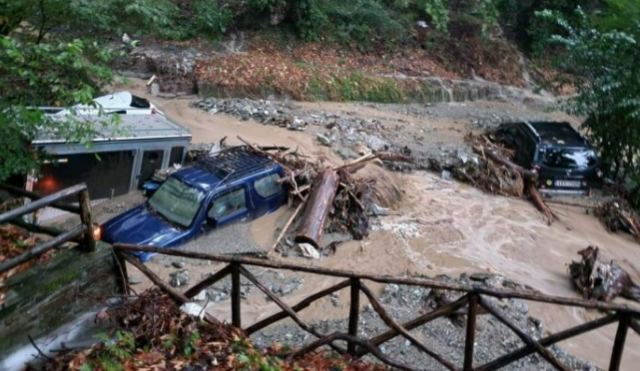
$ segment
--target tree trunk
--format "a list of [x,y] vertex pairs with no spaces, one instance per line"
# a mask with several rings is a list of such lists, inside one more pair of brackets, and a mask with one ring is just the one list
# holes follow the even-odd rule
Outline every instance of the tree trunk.
[[301,225],[294,240],[299,243],[309,243],[319,250],[326,219],[331,209],[339,183],[339,177],[337,171],[330,169],[326,169],[319,174],[315,181],[308,199],[301,221]]

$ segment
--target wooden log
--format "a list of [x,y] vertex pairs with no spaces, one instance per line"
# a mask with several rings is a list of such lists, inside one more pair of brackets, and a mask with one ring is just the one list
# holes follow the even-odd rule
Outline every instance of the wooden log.
[[[318,338],[322,338],[324,335],[320,334],[312,327],[307,324],[299,317],[295,311],[274,294],[256,278],[253,274],[243,267],[239,267],[241,273],[272,300],[275,303],[283,310],[284,310],[291,319],[302,329]],[[344,354],[345,350],[333,344],[330,344],[332,348],[342,354]]]
[[640,316],[640,311],[625,304],[610,303],[599,301],[548,295],[532,290],[524,289],[520,290],[500,288],[481,287],[427,278],[401,277],[364,273],[284,262],[249,257],[221,255],[170,248],[159,248],[155,246],[140,246],[128,244],[115,244],[113,248],[133,252],[138,251],[155,253],[172,256],[200,259],[224,263],[234,262],[246,265],[308,273],[337,277],[365,279],[381,283],[391,283],[464,292],[473,292],[498,298],[514,298],[562,305],[605,310],[617,310],[626,312],[636,316]]
[[14,209],[0,215],[0,223],[4,223],[26,214],[33,212],[39,209],[50,205],[70,196],[72,196],[86,190],[86,185],[83,183],[65,189],[47,196],[41,198],[28,204],[16,209]]
[[529,184],[528,189],[528,193],[530,198],[532,202],[539,211],[544,214],[547,219],[548,224],[551,224],[554,220],[558,219],[557,215],[553,212],[545,202],[537,189],[534,184]]
[[625,314],[621,316],[615,338],[610,361],[609,371],[618,371],[620,368],[624,347],[626,342],[626,338],[629,326],[631,320],[630,316]]
[[478,295],[472,294],[469,299],[468,305],[467,320],[467,324],[465,340],[464,358],[463,365],[463,370],[468,371],[472,370],[473,366],[474,356],[474,350],[476,327],[477,312],[478,300]]
[[339,177],[337,171],[330,169],[325,169],[317,177],[312,188],[303,214],[301,218],[301,225],[294,240],[299,243],[308,243],[319,249],[324,230],[324,226],[328,215],[331,210],[338,186],[339,182]]
[[[0,189],[3,189],[14,195],[28,198],[32,200],[37,200],[45,197],[35,192],[30,192],[20,188],[5,184],[0,183]],[[73,213],[78,214],[80,213],[80,208],[81,207],[60,202],[53,202],[48,206]]]
[[570,370],[565,366],[547,349],[534,339],[519,328],[508,319],[483,298],[479,298],[479,304],[492,315],[514,332],[526,344],[533,347],[537,353],[541,356],[557,369],[564,371]]
[[305,204],[306,199],[305,197],[304,201],[299,204],[294,211],[284,226],[282,230],[271,247],[267,253],[267,255],[271,254],[275,250],[282,239],[286,234],[293,222],[304,206]]
[[[562,331],[539,340],[538,343],[543,346],[547,347],[554,344],[582,334],[595,329],[611,324],[619,319],[619,315],[613,314]],[[529,344],[525,346],[498,358],[474,369],[474,371],[487,371],[496,370],[527,356],[535,352],[535,348]]]
[[[359,294],[360,290],[360,280],[357,278],[350,278],[350,306],[348,326],[348,334],[354,337],[358,337],[358,328],[360,305],[360,298]],[[357,355],[356,354],[356,343],[350,342],[348,344],[348,353],[353,356]]]
[[232,263],[230,266],[231,279],[232,283],[231,292],[231,303],[232,325],[240,329],[241,327],[241,291],[240,274],[240,270],[241,266],[237,263]]
[[365,341],[353,336],[346,334],[334,332],[311,343],[291,354],[288,358],[291,360],[302,356],[334,341],[341,340],[354,343],[366,349],[368,353],[372,354],[382,362],[396,369],[410,371],[414,371],[415,369],[409,367],[390,360],[375,346]]
[[70,230],[54,238],[36,246],[16,257],[4,261],[0,263],[0,273],[3,273],[17,266],[43,254],[50,250],[55,248],[80,236],[85,232],[85,225],[78,225]]
[[428,348],[418,340],[407,330],[390,316],[379,301],[377,299],[373,293],[365,284],[361,283],[360,288],[367,297],[374,309],[387,325],[398,332],[412,343],[417,348],[427,354],[445,367],[450,370],[456,370],[456,367],[438,354]]
[[96,243],[94,236],[93,225],[93,219],[91,210],[89,193],[87,189],[85,189],[79,193],[79,202],[81,210],[80,217],[82,223],[87,227],[84,234],[83,247],[85,251],[94,251]]
[[514,163],[510,160],[499,154],[497,151],[483,147],[474,146],[473,148],[475,152],[484,155],[493,161],[500,164],[505,166],[514,172],[521,174],[527,180],[535,182],[537,179],[537,173],[531,170],[528,170]]
[[[309,296],[301,301],[290,308],[297,313],[301,310],[307,307],[312,303],[334,292],[342,289],[350,285],[350,280],[344,280],[344,281]],[[257,322],[245,329],[245,334],[250,335],[288,316],[287,312],[283,310],[268,317],[258,322]]]

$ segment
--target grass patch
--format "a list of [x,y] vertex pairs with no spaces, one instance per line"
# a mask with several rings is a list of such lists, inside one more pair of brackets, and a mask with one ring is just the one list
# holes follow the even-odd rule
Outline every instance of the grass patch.
[[307,89],[307,96],[312,99],[317,100],[342,101],[364,101],[384,103],[392,103],[405,101],[406,97],[404,92],[396,80],[390,78],[369,76],[359,72],[353,72],[346,75],[333,75],[323,76],[315,75],[311,77]]

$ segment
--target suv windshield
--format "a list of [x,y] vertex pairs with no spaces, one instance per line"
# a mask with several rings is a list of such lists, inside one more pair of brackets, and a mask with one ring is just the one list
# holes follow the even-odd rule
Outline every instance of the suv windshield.
[[187,228],[190,225],[194,218],[204,197],[204,192],[179,181],[177,178],[168,178],[149,200],[149,205],[157,212],[169,221]]
[[597,161],[595,152],[591,149],[577,148],[547,148],[543,158],[543,162],[546,166],[561,168],[587,168],[595,165]]

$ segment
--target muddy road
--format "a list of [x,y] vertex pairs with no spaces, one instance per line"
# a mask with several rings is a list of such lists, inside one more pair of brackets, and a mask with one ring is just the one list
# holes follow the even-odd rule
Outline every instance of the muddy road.
[[[600,246],[603,256],[618,261],[640,282],[640,246],[626,235],[609,233],[595,217],[586,213],[584,208],[550,205],[561,220],[548,227],[543,217],[525,200],[490,195],[464,184],[443,178],[441,174],[418,171],[410,173],[389,173],[404,193],[403,201],[395,210],[375,221],[371,235],[364,240],[347,242],[338,246],[335,254],[313,261],[294,256],[275,257],[305,264],[383,274],[434,276],[440,274],[457,275],[461,273],[486,272],[497,273],[548,294],[577,297],[568,276],[567,264],[578,257],[576,252],[590,245]],[[342,115],[377,118],[385,129],[379,134],[382,139],[404,141],[415,150],[436,154],[441,150],[463,148],[462,139],[467,131],[480,130],[497,122],[519,117],[540,117],[576,121],[560,113],[536,111],[506,103],[479,102],[462,104],[443,104],[430,107],[344,103],[299,103],[301,109],[323,110]],[[342,161],[335,147],[320,144],[316,136],[317,129],[294,131],[238,118],[227,114],[211,114],[190,105],[195,97],[168,99],[149,97],[167,116],[192,130],[194,143],[212,143],[227,135],[230,143],[237,143],[237,135],[259,144],[298,147],[307,154],[334,163]],[[287,220],[290,210],[282,209],[247,226],[238,237],[221,239],[209,236],[188,248],[214,252],[218,243],[242,245],[249,243],[268,249],[277,234],[277,228]],[[559,344],[568,351],[605,368],[608,364],[616,326],[610,325],[600,330]],[[529,303],[530,314],[542,320],[547,331],[560,330],[593,318],[599,314],[578,309]],[[320,320],[345,317],[349,308],[321,301],[319,305],[304,311],[304,318]],[[246,324],[275,312],[276,308],[261,295],[249,295]],[[306,296],[306,288],[316,290],[334,283],[332,279],[304,276],[303,283],[283,298],[291,304]],[[640,338],[630,333],[623,359],[623,369],[631,369],[640,361]],[[175,269],[168,258],[154,258],[148,265],[166,279]],[[194,282],[216,267],[201,262],[187,262]],[[143,96],[147,95],[142,82],[133,80],[118,88],[131,90]],[[228,302],[212,305],[211,311],[222,318],[228,317]],[[274,277],[273,281],[291,279],[287,275]],[[260,270],[259,275],[274,275]],[[141,283],[136,290],[149,284]]]

